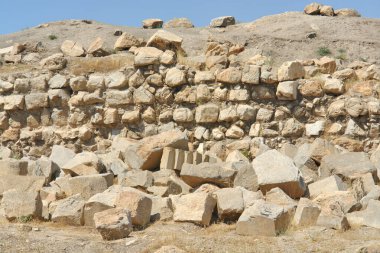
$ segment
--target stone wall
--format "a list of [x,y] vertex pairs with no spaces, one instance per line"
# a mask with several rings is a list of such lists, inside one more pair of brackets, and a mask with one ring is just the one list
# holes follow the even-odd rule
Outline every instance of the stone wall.
[[114,46],[124,50],[110,56],[81,58],[67,56],[73,53],[62,47],[63,54],[57,54],[42,60],[39,67],[28,73],[2,75],[0,83],[0,123],[2,143],[23,154],[35,157],[49,154],[52,144],[64,144],[74,147],[77,151],[84,150],[94,151],[105,149],[110,145],[110,137],[117,134],[138,139],[176,128],[186,130],[195,150],[201,142],[207,150],[217,141],[242,139],[246,137],[264,137],[268,146],[276,149],[285,143],[293,143],[322,136],[352,151],[370,151],[378,145],[380,105],[378,97],[380,86],[380,69],[378,65],[359,61],[348,64],[326,57],[319,59],[286,62],[276,70],[270,66],[270,59],[260,55],[253,56],[248,62],[236,62],[234,56],[244,50],[243,46],[214,42],[209,42],[204,56],[196,61],[186,57],[181,47],[182,39],[171,33],[160,30],[146,43],[133,39],[130,35],[123,34]]

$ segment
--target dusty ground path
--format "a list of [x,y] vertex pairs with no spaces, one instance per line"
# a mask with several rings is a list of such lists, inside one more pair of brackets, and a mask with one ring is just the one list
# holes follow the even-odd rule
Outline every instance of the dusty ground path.
[[[100,236],[94,229],[83,227],[61,227],[52,223],[6,224],[0,224],[0,252],[5,253],[12,252],[65,252],[104,253],[109,252],[150,253],[165,245],[174,245],[188,252],[232,252],[236,253],[265,252],[355,252],[362,247],[372,246],[380,248],[380,230],[365,228],[340,232],[319,227],[314,227],[296,231],[289,231],[285,234],[278,237],[258,237],[240,236],[235,233],[235,225],[215,224],[207,228],[203,228],[187,223],[157,223],[152,225],[144,231],[134,231],[129,238],[110,242],[103,241]],[[32,229],[37,227],[39,232]]]
[[[184,38],[183,46],[188,55],[192,56],[202,54],[208,40],[222,41],[229,41],[233,43],[246,44],[245,51],[237,56],[241,59],[247,59],[261,53],[267,56],[272,56],[274,66],[285,61],[299,59],[307,59],[320,57],[317,53],[319,47],[326,47],[330,49],[333,56],[349,59],[362,59],[370,61],[380,61],[380,20],[365,18],[312,16],[297,12],[289,12],[282,14],[267,16],[250,23],[243,23],[228,27],[224,29],[196,28],[187,29],[183,28],[166,29]],[[45,49],[44,55],[49,55],[58,51],[63,41],[67,39],[77,41],[87,48],[98,36],[104,39],[106,48],[112,49],[117,37],[113,35],[115,30],[121,30],[143,38],[146,40],[157,31],[131,27],[117,26],[100,23],[94,21],[90,24],[84,22],[68,20],[50,23],[48,27],[40,28],[29,28],[19,32],[0,36],[0,48],[11,46],[16,42],[23,43],[27,42],[34,43],[41,42]],[[306,35],[314,31],[318,37],[307,40]],[[49,35],[57,35],[57,40],[50,40]]]

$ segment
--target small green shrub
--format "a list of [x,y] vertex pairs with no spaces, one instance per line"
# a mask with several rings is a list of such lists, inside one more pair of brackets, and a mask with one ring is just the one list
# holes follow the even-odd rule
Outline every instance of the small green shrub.
[[27,223],[32,221],[33,219],[33,217],[29,215],[30,216],[22,216],[17,218],[18,222],[23,223]]
[[329,48],[325,47],[320,47],[317,51],[318,55],[323,56],[331,55],[331,52]]
[[50,35],[47,37],[51,40],[56,40],[58,37],[55,35]]

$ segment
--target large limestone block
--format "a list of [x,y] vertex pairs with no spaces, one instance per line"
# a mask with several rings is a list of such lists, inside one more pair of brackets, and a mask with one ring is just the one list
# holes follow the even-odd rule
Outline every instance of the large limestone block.
[[377,174],[377,170],[375,166],[371,162],[367,154],[363,152],[348,152],[346,153],[329,155],[324,157],[321,162],[320,173],[321,177],[325,177],[331,175],[338,174],[343,176],[347,178],[353,178],[363,174],[370,173],[374,175]]
[[108,187],[112,185],[113,181],[113,175],[109,173],[105,174],[89,175],[81,176],[77,176],[69,179],[68,183],[69,183],[70,191],[71,195],[80,194],[82,198],[86,200],[98,193],[105,191]]
[[345,89],[344,83],[341,80],[333,78],[328,78],[330,79],[326,79],[326,80],[323,87],[324,92],[328,94],[336,95],[340,95],[344,93]]
[[97,230],[101,235],[104,240],[115,240],[124,238],[128,236],[133,230],[130,211],[128,209],[120,208],[115,208],[113,209],[109,209],[95,214],[94,217],[95,226]]
[[351,212],[359,210],[361,206],[359,202],[351,191],[337,191],[321,194],[312,201],[321,207],[321,215],[332,215],[342,217]]
[[304,68],[300,62],[296,61],[290,61],[283,63],[278,70],[278,81],[282,82],[285,81],[290,81],[298,79],[303,78],[305,74],[305,72]]
[[238,221],[236,225],[236,232],[241,235],[262,236],[275,236],[286,231],[289,225],[290,221],[290,216],[288,212],[282,207],[278,205],[267,202],[263,200],[257,200],[253,205],[244,210]]
[[26,161],[9,158],[10,159],[0,160],[0,175],[27,175],[28,173],[28,162]]
[[187,18],[175,18],[171,20],[170,20],[164,24],[164,28],[193,28],[194,26],[191,21]]
[[273,188],[278,187],[280,188],[292,198],[298,198],[303,196],[305,191],[305,185],[303,179],[299,170],[295,165],[292,160],[288,157],[275,150],[270,150],[258,156],[253,160],[252,165],[257,175],[261,191],[265,194],[268,191]]
[[318,217],[321,211],[319,206],[313,203],[313,202],[306,198],[301,198],[299,202],[298,203],[296,211],[293,220],[293,224],[298,227],[304,227],[313,226],[317,223]]
[[134,170],[132,170],[125,173],[123,177],[118,177],[122,180],[118,182],[123,186],[127,186],[129,187],[145,189],[153,185],[153,176],[152,172],[148,171]]
[[367,206],[370,200],[380,200],[380,186],[376,185],[360,200],[361,205],[364,210]]
[[59,145],[54,145],[52,149],[51,155],[50,155],[49,159],[56,164],[61,168],[63,167],[63,165],[67,163],[67,162],[75,157],[75,152],[72,150]]
[[82,45],[77,42],[75,42],[70,40],[66,40],[62,43],[61,48],[61,50],[65,55],[73,57],[79,57],[84,55],[85,53],[85,51]]
[[80,194],[76,194],[65,199],[60,200],[56,202],[56,207],[52,215],[52,221],[55,222],[61,223],[67,225],[80,226],[84,224],[83,215],[83,211],[85,203],[85,201],[81,196]]
[[98,174],[103,171],[104,167],[102,165],[100,160],[97,156],[97,155],[91,152],[81,152],[83,153],[76,154],[74,158],[71,159],[62,166],[62,170],[67,174],[69,174],[73,176],[84,175]]
[[133,169],[147,170],[151,170],[159,168],[164,147],[169,147],[176,148],[184,150],[188,150],[188,139],[185,132],[184,133],[179,130],[170,130],[156,135],[145,138],[137,142],[127,146],[124,146],[122,151],[124,158],[125,163],[129,165]]
[[208,193],[202,192],[198,192],[184,195],[173,195],[169,198],[171,198],[172,204],[174,211],[173,220],[181,222],[190,222],[195,223],[201,225],[208,226],[211,220],[212,214],[216,204],[216,200]]
[[151,221],[155,221],[159,220],[163,221],[172,220],[173,216],[173,212],[171,208],[171,199],[168,197],[163,197],[165,198],[159,197],[154,197],[153,196],[152,201]]
[[150,196],[140,191],[133,188],[126,187],[123,191],[119,193],[115,203],[116,207],[127,208],[131,213],[132,224],[135,226],[144,226],[149,223],[150,219],[151,212],[152,206],[152,200]]
[[351,227],[356,227],[365,226],[380,229],[380,201],[376,200],[369,200],[367,208],[365,210],[354,212],[347,214],[347,219]]
[[195,115],[195,119],[197,123],[213,123],[218,121],[219,111],[219,106],[215,104],[206,104],[204,105],[198,106],[196,109]]
[[0,195],[1,195],[6,191],[11,189],[15,189],[22,192],[31,192],[38,191],[42,189],[45,183],[45,177],[35,176],[30,176],[8,175],[1,175],[0,178]]
[[94,214],[106,210],[110,209],[115,207],[116,201],[117,198],[119,193],[123,191],[123,187],[122,187],[118,185],[115,185],[108,188],[108,189],[103,192],[99,193],[96,194],[86,201],[84,208],[84,225],[89,226],[95,226],[94,219]]
[[217,75],[217,81],[228,84],[237,84],[241,82],[242,77],[242,73],[239,69],[232,67],[231,67],[224,70]]
[[217,203],[218,216],[220,220],[224,220],[233,221],[237,220],[238,218],[244,210],[244,203],[243,194],[241,190],[237,188],[224,188],[214,192],[213,195],[215,196]]
[[258,179],[255,171],[251,163],[248,163],[244,161],[240,161],[242,162],[236,162],[232,165],[237,171],[236,175],[234,179],[234,187],[238,187],[239,186],[244,188],[250,191],[257,191],[259,188]]
[[12,189],[7,191],[3,192],[2,196],[1,205],[4,210],[5,217],[9,220],[13,220],[13,219],[25,217],[40,218],[42,214],[42,204],[39,191],[30,191],[26,192],[14,189]]
[[341,179],[341,178],[336,175],[332,175],[332,176],[320,180],[308,185],[309,192],[310,198],[314,198],[321,194],[326,193],[338,191],[343,191],[347,190],[347,186],[346,185]]
[[317,3],[313,2],[315,3],[312,3],[306,6],[304,9],[305,14],[312,15],[318,15],[320,14],[321,4]]
[[198,164],[184,164],[180,174],[183,181],[192,187],[196,187],[206,183],[210,183],[218,185],[224,187],[231,187],[233,184],[234,177],[237,171],[230,165],[226,163],[213,163],[205,162]]
[[48,184],[58,176],[60,172],[58,165],[57,165],[50,160],[46,157],[42,156],[42,157],[35,161],[29,160],[28,163],[28,175],[35,176],[44,176],[45,178],[45,184]]

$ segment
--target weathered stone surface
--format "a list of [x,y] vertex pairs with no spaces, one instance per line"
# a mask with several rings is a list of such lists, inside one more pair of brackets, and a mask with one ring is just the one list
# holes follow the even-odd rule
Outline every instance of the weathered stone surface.
[[126,75],[122,72],[114,72],[112,73],[106,77],[105,82],[106,87],[110,89],[120,89],[125,88],[128,84],[128,79]]
[[345,90],[344,85],[344,84],[341,80],[331,78],[333,79],[326,79],[325,83],[323,87],[323,89],[327,94],[338,95],[343,94]]
[[242,74],[240,70],[236,68],[232,67],[229,68],[224,70],[217,75],[217,81],[224,83],[231,84],[236,84],[240,83],[242,78]]
[[174,68],[169,69],[167,73],[166,72],[165,83],[170,87],[174,87],[185,84],[187,81],[185,72],[179,69],[174,67]]
[[359,12],[357,10],[353,9],[337,9],[339,10],[335,10],[335,15],[339,16],[354,17],[359,17],[361,16]]
[[194,118],[193,114],[191,110],[187,108],[177,108],[179,109],[175,109],[173,113],[173,120],[177,122],[185,123],[187,122],[191,122],[195,119]]
[[149,65],[158,64],[159,62],[160,57],[163,53],[164,52],[154,47],[141,47],[143,48],[139,48],[134,59],[134,65],[138,67],[148,66]]
[[237,188],[225,188],[216,191],[212,194],[215,196],[217,204],[218,216],[220,220],[224,220],[233,221],[237,220],[238,218],[244,210],[244,203],[243,194],[241,190]]
[[164,221],[171,220],[173,217],[173,212],[171,208],[171,199],[168,197],[160,198],[162,197],[154,197],[153,196],[152,201],[151,221],[155,221],[159,220]]
[[306,79],[304,80],[300,80],[299,83],[300,83],[299,90],[302,95],[306,97],[320,97],[324,95],[324,92],[322,88],[323,84],[323,82],[319,80],[312,80]]
[[118,196],[118,194],[124,189],[120,186],[116,185],[112,186],[103,192],[95,194],[91,198],[86,201],[84,208],[84,225],[89,226],[95,226],[94,218],[94,214],[106,210],[110,209],[115,207],[116,200]]
[[32,176],[6,175],[1,175],[0,178],[0,195],[2,195],[5,191],[9,190],[14,189],[21,192],[29,192],[29,191],[33,192],[41,190],[44,185],[45,181],[45,177],[36,176]]
[[184,164],[181,171],[181,177],[184,181],[184,182],[193,187],[199,186],[205,183],[212,183],[224,187],[228,187],[233,185],[233,181],[236,171],[227,164],[215,163],[204,162],[199,164]]
[[321,177],[325,177],[331,175],[337,174],[341,175],[346,178],[352,178],[361,174],[370,173],[374,174],[377,173],[376,167],[372,164],[367,154],[363,152],[348,152],[346,153],[329,155],[322,158],[320,169],[320,173]]
[[62,43],[61,48],[61,50],[65,55],[73,57],[79,57],[84,55],[85,53],[85,51],[82,45],[77,42],[72,41],[68,40],[66,40]]
[[205,104],[207,105],[202,105],[197,107],[196,109],[195,116],[195,121],[198,123],[212,123],[217,122],[219,114],[219,106],[218,106],[215,104]]
[[285,231],[289,225],[291,217],[287,210],[282,207],[278,205],[266,202],[263,200],[257,200],[253,205],[244,210],[238,221],[236,225],[236,232],[241,235],[262,236],[275,236]]
[[41,109],[42,108],[48,107],[48,95],[44,93],[32,93],[25,96],[25,101],[26,109],[29,110]]
[[297,98],[298,86],[298,82],[296,81],[288,81],[284,82],[280,82],[277,87],[276,95],[279,100],[296,100]]
[[144,139],[137,143],[122,148],[123,152],[124,160],[132,169],[153,170],[154,169],[159,168],[163,150],[164,147],[171,147],[186,150],[188,149],[188,140],[186,134],[178,130],[170,130],[157,135],[148,137]]
[[40,61],[40,66],[49,70],[53,71],[60,70],[66,67],[67,61],[62,53],[57,53],[45,58]]
[[337,175],[333,175],[331,176],[323,179],[308,185],[309,192],[310,198],[314,198],[321,194],[333,192],[338,191],[343,191],[347,190],[347,186]]
[[116,41],[114,47],[114,49],[119,51],[123,50],[127,50],[134,46],[137,47],[138,47],[141,45],[141,41],[136,37],[132,35],[127,33],[123,33]]
[[24,96],[22,95],[11,95],[9,96],[5,96],[4,99],[4,110],[7,111],[11,111],[20,109],[20,110],[24,109]]
[[72,150],[59,145],[55,145],[52,147],[52,151],[50,156],[49,159],[56,164],[61,168],[70,160],[74,158],[75,156],[75,152]]
[[156,47],[162,50],[170,49],[172,50],[179,51],[181,54],[181,46],[183,39],[175,34],[172,33],[164,30],[159,30],[148,40],[147,45],[147,46],[151,46]]
[[212,20],[211,19],[210,27],[218,28],[219,27],[226,27],[231,25],[235,25],[235,18],[232,16],[222,16],[224,17],[219,17]]
[[354,212],[347,214],[347,219],[351,227],[357,227],[364,226],[371,227],[379,229],[380,227],[380,201],[376,200],[369,200],[367,208],[365,210]]
[[41,217],[42,213],[42,204],[39,192],[37,191],[28,191],[28,192],[12,189],[2,193],[1,205],[4,210],[5,217],[9,220],[12,220],[17,218],[28,217],[35,218],[37,219]]
[[98,37],[90,44],[87,50],[87,53],[97,57],[104,56],[108,54],[108,53],[104,48],[104,41],[102,38]]
[[81,152],[83,153],[76,154],[74,158],[71,159],[62,166],[61,169],[67,174],[69,174],[73,176],[84,175],[98,174],[99,173],[104,169],[99,159],[94,153],[88,152]]
[[132,170],[133,171],[129,171],[122,177],[120,182],[119,182],[122,186],[126,186],[136,188],[140,188],[145,189],[153,185],[153,177],[152,172],[148,171]]
[[296,211],[294,216],[293,223],[295,226],[300,227],[304,227],[313,226],[317,223],[318,217],[321,211],[319,207],[307,198],[301,198],[299,202],[298,203]]
[[235,177],[234,180],[234,187],[238,187],[239,186],[244,188],[250,191],[257,191],[259,188],[258,181],[256,173],[254,169],[250,163],[242,162],[234,162],[232,166],[236,168],[237,172]]
[[332,6],[323,5],[320,9],[320,14],[323,16],[333,16],[335,15],[334,10]]
[[320,4],[316,3],[312,3],[308,5],[307,5],[304,10],[305,13],[309,15],[318,15],[320,14],[320,10],[322,6]]
[[298,79],[303,78],[305,74],[305,72],[304,68],[300,62],[294,61],[290,61],[282,64],[278,70],[278,79],[280,82],[285,81],[290,81]]
[[80,226],[84,224],[83,215],[83,211],[85,203],[84,199],[79,195],[81,194],[77,194],[64,199],[60,200],[56,202],[56,207],[52,215],[52,221],[55,222],[61,223],[67,225]]
[[337,65],[336,67],[336,63],[335,59],[328,57],[323,57],[320,59],[315,61],[315,62],[319,68],[321,72],[321,73],[328,74],[332,74],[335,72]]
[[198,192],[184,195],[173,195],[169,198],[171,198],[172,204],[174,210],[173,219],[174,221],[185,222],[190,222],[206,226],[210,224],[212,213],[214,209],[216,204],[216,200],[208,193],[202,192]]
[[115,203],[116,207],[127,208],[131,213],[131,218],[133,226],[145,226],[150,220],[151,211],[152,207],[152,201],[149,195],[142,192],[133,188],[128,187],[123,190],[118,196]]
[[288,157],[275,150],[270,150],[260,155],[253,160],[252,165],[256,173],[258,178],[258,182],[261,190],[264,194],[272,188],[279,187],[291,197],[294,198],[298,198],[303,196],[305,191],[305,185],[302,177],[300,172],[291,159]]
[[127,237],[131,233],[133,229],[132,224],[130,211],[128,209],[120,208],[115,208],[113,209],[109,209],[95,214],[94,217],[95,226],[97,230],[101,235],[104,240],[114,240],[121,239]]
[[177,18],[170,20],[164,24],[164,28],[193,28],[194,26],[191,21],[187,18]]
[[0,175],[27,175],[28,173],[28,162],[26,161],[18,160],[10,158],[11,159],[0,160]]
[[148,29],[153,29],[162,28],[163,22],[161,19],[146,19],[142,21],[143,25],[143,28]]
[[86,200],[98,193],[103,192],[110,186],[112,185],[113,181],[113,175],[108,173],[108,174],[93,175],[77,176],[69,179],[70,194],[74,195],[79,193],[81,197]]

